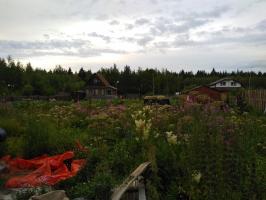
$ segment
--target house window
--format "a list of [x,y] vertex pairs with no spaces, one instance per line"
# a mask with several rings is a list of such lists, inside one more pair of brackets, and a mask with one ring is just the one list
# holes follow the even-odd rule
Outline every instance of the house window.
[[224,81],[220,83],[221,86],[225,86],[226,84],[226,82]]
[[100,81],[97,79],[93,79],[93,83],[96,84]]
[[107,90],[107,94],[110,95],[111,95],[111,90]]
[[231,86],[236,86],[236,82],[232,81],[231,84]]

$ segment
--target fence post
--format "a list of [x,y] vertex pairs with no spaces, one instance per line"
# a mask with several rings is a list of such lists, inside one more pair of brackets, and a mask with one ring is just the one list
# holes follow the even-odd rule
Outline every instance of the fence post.
[[142,200],[146,200],[145,187],[146,186],[142,183],[140,183],[139,186],[138,190],[139,196],[138,194],[139,198],[137,199]]

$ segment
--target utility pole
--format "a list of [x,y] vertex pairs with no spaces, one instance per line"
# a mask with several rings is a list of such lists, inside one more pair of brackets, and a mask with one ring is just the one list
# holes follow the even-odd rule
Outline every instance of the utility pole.
[[169,96],[169,86],[168,77],[166,77],[167,79],[167,96]]
[[117,79],[116,84],[116,95],[118,98],[118,87],[119,81]]
[[140,84],[139,91],[139,99],[141,99],[142,93],[142,84]]
[[251,101],[251,72],[250,70],[249,81],[249,105]]
[[154,78],[154,72],[153,74],[153,95],[155,95],[155,91]]

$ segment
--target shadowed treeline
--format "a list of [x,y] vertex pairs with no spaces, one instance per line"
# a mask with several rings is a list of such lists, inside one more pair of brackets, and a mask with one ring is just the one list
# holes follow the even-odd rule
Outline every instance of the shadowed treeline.
[[[203,71],[197,71],[195,74],[189,71],[171,72],[166,69],[161,71],[153,69],[145,69],[131,70],[129,66],[125,66],[123,70],[120,70],[115,66],[108,68],[102,68],[99,72],[103,74],[108,81],[114,86],[118,88],[119,94],[162,94],[171,95],[178,91],[179,91],[199,85],[207,84],[220,78],[230,76],[241,82],[246,88],[266,88],[266,73],[256,72],[245,72],[241,71],[233,72],[217,72],[213,69],[210,73]],[[84,88],[92,73],[91,70],[86,71],[82,68],[77,72],[73,73],[71,69],[66,70],[59,65],[54,68],[54,70],[47,71],[43,69],[33,69],[29,62],[25,67],[19,62],[14,61],[10,56],[6,59],[0,59],[0,96],[17,95],[54,95],[60,92],[73,92]]]

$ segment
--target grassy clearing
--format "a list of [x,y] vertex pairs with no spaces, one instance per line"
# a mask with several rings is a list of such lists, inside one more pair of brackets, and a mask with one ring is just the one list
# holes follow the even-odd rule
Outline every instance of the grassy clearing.
[[[265,116],[248,113],[240,114],[233,108],[225,112],[221,110],[217,103],[202,105],[198,104],[177,106],[145,106],[139,101],[123,101],[117,100],[112,102],[102,101],[83,102],[76,104],[69,102],[19,102],[11,104],[0,104],[0,126],[6,129],[9,135],[8,139],[1,145],[0,155],[10,154],[14,156],[22,156],[28,158],[45,154],[53,155],[68,150],[75,150],[78,157],[87,159],[87,164],[76,177],[60,183],[55,188],[65,189],[71,198],[84,196],[89,199],[108,199],[112,188],[119,183],[140,163],[148,160],[152,162],[152,174],[147,184],[147,191],[150,199],[181,199],[181,196],[188,196],[193,199],[265,199],[266,177],[265,173],[266,169],[266,120]],[[78,141],[89,149],[88,153],[80,152],[77,148],[76,141]]]

